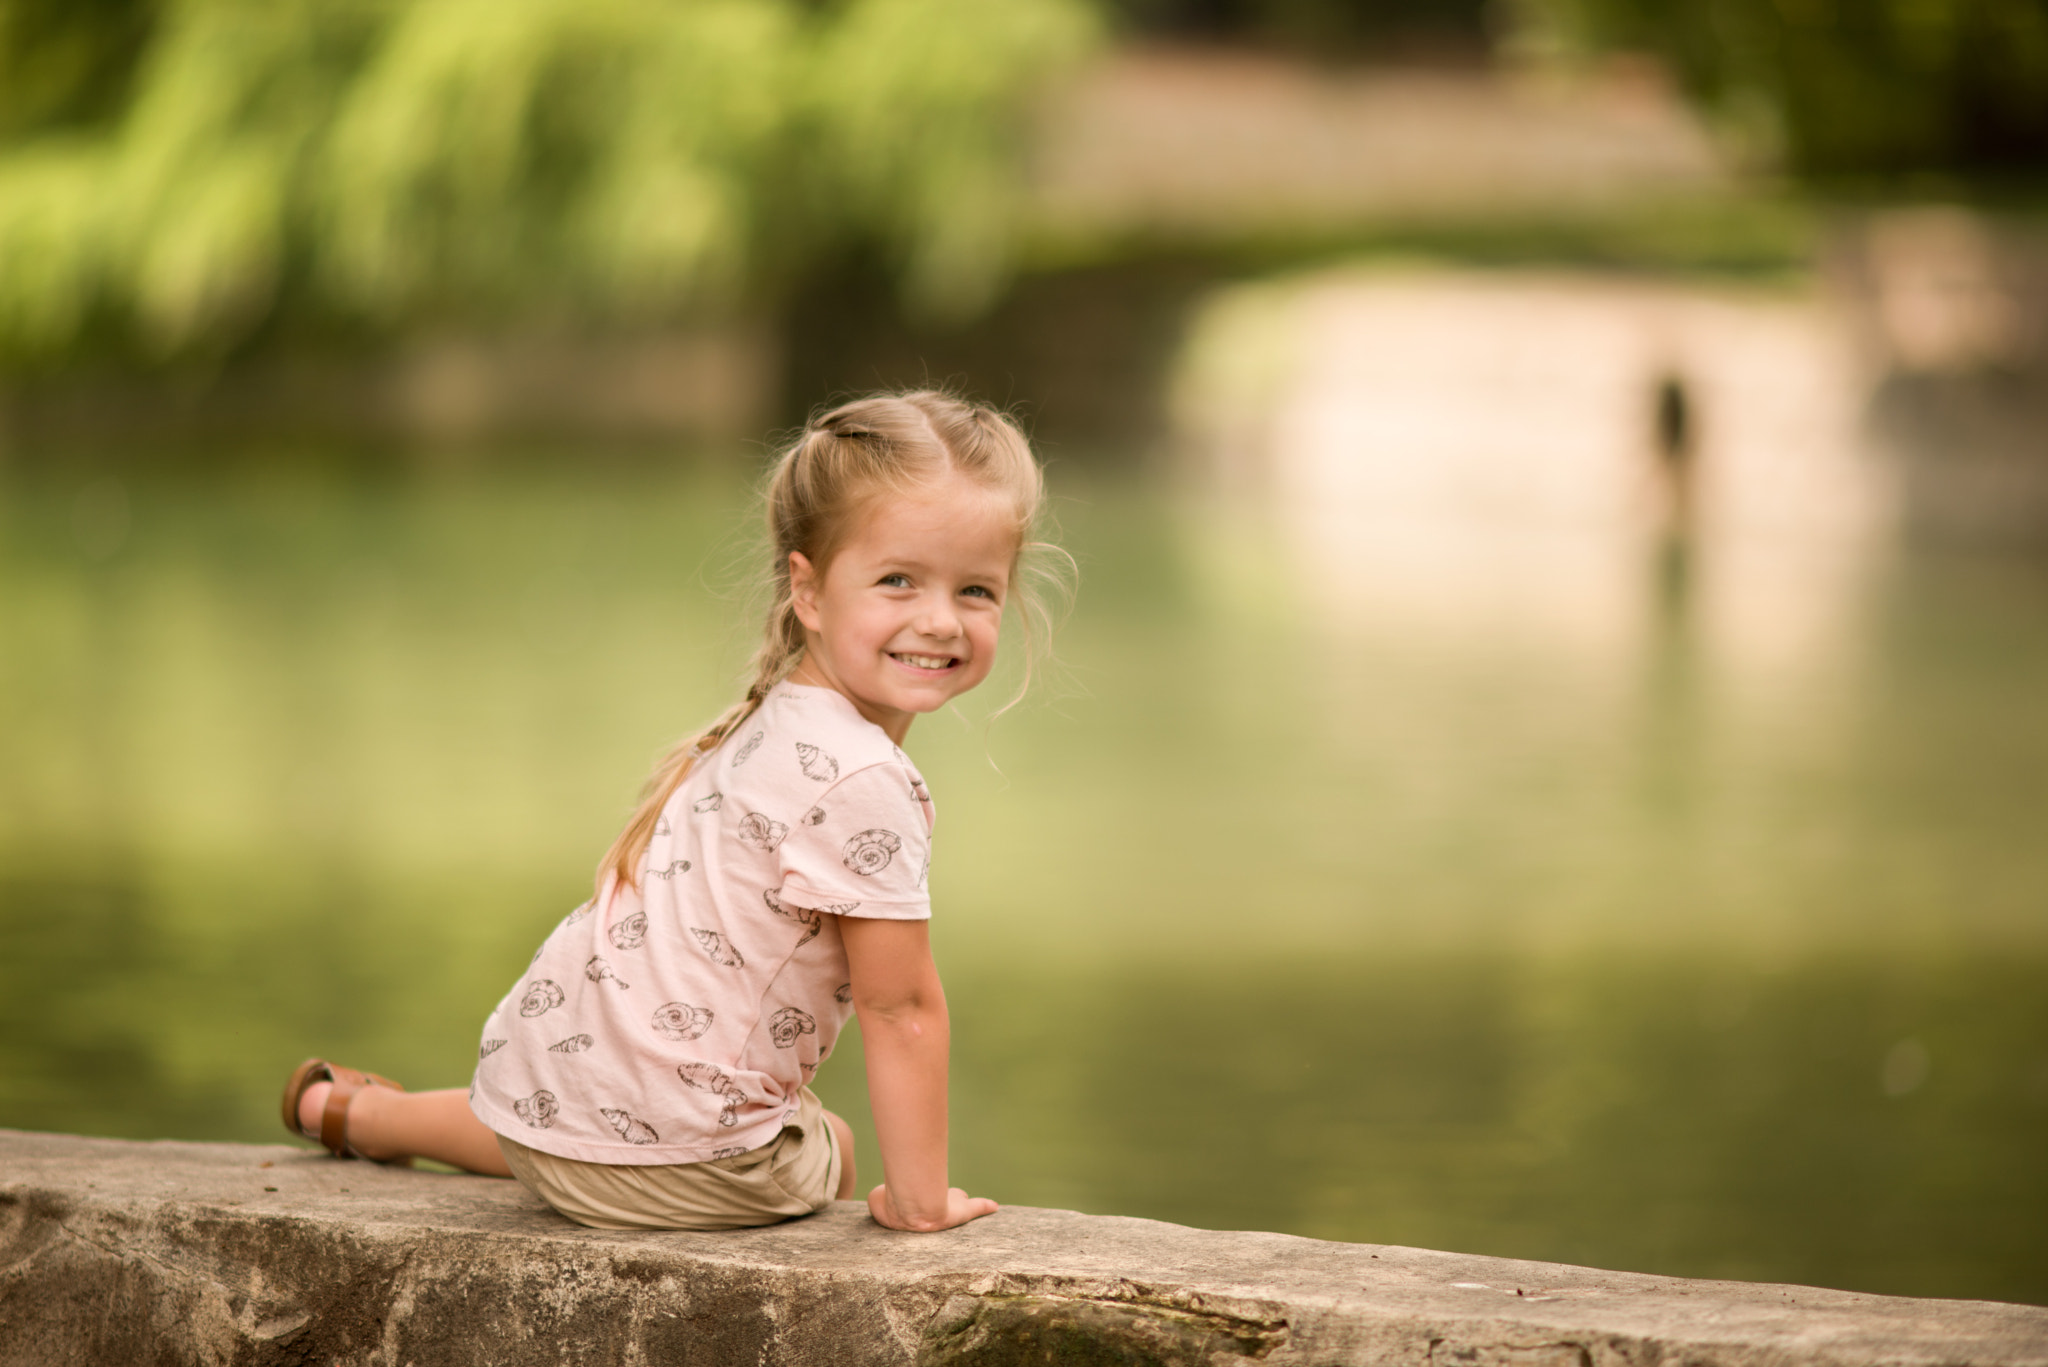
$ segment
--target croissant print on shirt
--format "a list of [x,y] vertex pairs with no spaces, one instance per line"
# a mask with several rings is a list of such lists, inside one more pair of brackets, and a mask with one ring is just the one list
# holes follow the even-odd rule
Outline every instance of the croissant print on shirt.
[[593,956],[586,965],[585,975],[591,982],[601,984],[607,982],[620,989],[628,989],[630,985],[619,978],[608,963],[600,956]]
[[594,1047],[594,1037],[586,1033],[577,1033],[547,1047],[549,1051],[564,1054],[580,1053]]
[[610,1108],[600,1108],[600,1113],[625,1142],[637,1145],[650,1145],[659,1142],[659,1134],[652,1126],[623,1110]]
[[797,742],[795,746],[802,771],[806,777],[821,783],[830,783],[838,777],[839,765],[837,759],[813,745]]
[[901,849],[901,838],[894,833],[883,829],[869,829],[859,833],[847,841],[843,849],[842,862],[851,872],[864,877],[871,876],[887,868],[895,853]]
[[792,1048],[804,1034],[816,1034],[816,1025],[813,1017],[800,1009],[792,1007],[778,1009],[770,1018],[769,1025],[772,1042],[779,1048]]
[[783,823],[775,821],[758,812],[752,812],[743,817],[738,825],[736,833],[741,840],[762,850],[773,850],[787,835],[788,827]]
[[746,762],[755,752],[763,741],[765,733],[761,731],[755,731],[742,745],[735,754],[732,763],[733,767],[738,767]]
[[537,1017],[554,1008],[561,1006],[566,998],[563,990],[554,980],[540,979],[528,983],[520,1002],[520,1014],[524,1017]]
[[706,1062],[691,1062],[679,1065],[677,1071],[682,1081],[693,1089],[716,1093],[724,1104],[717,1122],[723,1127],[733,1127],[737,1120],[736,1111],[747,1099],[730,1075],[714,1065]]
[[691,927],[689,932],[709,959],[723,967],[738,968],[744,966],[744,960],[738,950],[729,943],[724,935],[714,931]]
[[647,915],[643,912],[635,912],[609,928],[606,934],[616,948],[625,951],[639,948],[645,941],[648,925]]
[[543,1089],[535,1092],[531,1097],[514,1099],[512,1109],[516,1117],[529,1126],[536,1128],[547,1128],[552,1126],[559,1111],[558,1100],[553,1092]]
[[672,1001],[656,1009],[652,1017],[652,1029],[670,1039],[680,1041],[690,1041],[701,1037],[711,1028],[715,1020],[714,1011],[679,1001]]
[[705,797],[692,802],[692,810],[700,815],[719,811],[722,806],[722,793],[714,792]]
[[487,1039],[482,1042],[479,1051],[479,1060],[487,1058],[510,1041],[503,1039]]

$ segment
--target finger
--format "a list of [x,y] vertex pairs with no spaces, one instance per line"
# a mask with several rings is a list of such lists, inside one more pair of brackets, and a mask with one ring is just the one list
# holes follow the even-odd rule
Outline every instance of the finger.
[[956,1189],[949,1193],[949,1215],[955,1223],[964,1223],[994,1213],[998,1207],[992,1199],[969,1197],[964,1191]]

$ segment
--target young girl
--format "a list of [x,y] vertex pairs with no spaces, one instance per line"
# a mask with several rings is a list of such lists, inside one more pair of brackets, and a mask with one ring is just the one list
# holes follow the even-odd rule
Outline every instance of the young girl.
[[986,679],[1042,499],[1041,475],[1022,434],[1001,415],[936,392],[914,392],[849,402],[815,420],[777,462],[766,495],[775,597],[746,699],[669,754],[600,866],[596,896],[557,926],[486,1023],[471,1089],[408,1094],[389,1080],[309,1059],[284,1092],[285,1125],[342,1155],[403,1162],[416,1155],[519,1180],[563,1215],[592,1227],[717,1229],[767,1224],[812,1212],[856,1192],[851,1132],[807,1087],[852,1010],[859,1014],[884,1181],[867,1196],[874,1219],[896,1230],[940,1231],[997,1210],[947,1183],[948,1012],[927,939],[932,798],[900,746],[915,715],[935,710]]

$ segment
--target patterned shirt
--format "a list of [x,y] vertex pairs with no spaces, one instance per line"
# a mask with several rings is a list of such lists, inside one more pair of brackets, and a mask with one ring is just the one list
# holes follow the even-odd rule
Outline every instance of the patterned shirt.
[[783,682],[714,753],[701,759],[666,804],[641,865],[640,888],[616,887],[565,917],[485,1024],[470,1105],[486,1126],[543,1152],[582,1161],[642,1165],[696,1162],[747,1151],[773,1141],[850,1014],[851,987],[838,918],[927,919],[932,805],[921,776],[886,735],[831,689]]

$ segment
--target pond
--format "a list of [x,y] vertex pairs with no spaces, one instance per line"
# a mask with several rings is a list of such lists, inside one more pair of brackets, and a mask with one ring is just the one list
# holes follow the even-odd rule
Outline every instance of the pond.
[[[1341,609],[1254,500],[1208,501],[1167,480],[1078,469],[1060,474],[1061,517],[1083,577],[1052,676],[1024,706],[990,722],[1001,689],[910,734],[940,809],[934,936],[955,1014],[954,1173],[964,1186],[1009,1202],[1697,1276],[1781,1279],[1892,1293],[2048,1300],[2048,574],[2026,560],[1883,557],[1834,603],[1820,658],[1760,679],[1655,594],[1625,648],[1535,630],[1449,631],[1348,598]],[[739,456],[502,455],[377,469],[283,451],[192,469],[119,461],[95,477],[19,462],[0,495],[0,1125],[140,1137],[275,1141],[275,1093],[294,1063],[316,1053],[429,1088],[466,1082],[480,1022],[547,928],[576,901],[658,747],[724,704],[749,643],[736,582],[750,469]],[[857,1048],[820,1075],[873,1161]]]

